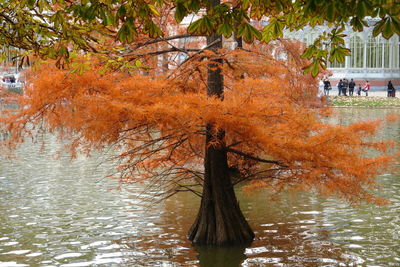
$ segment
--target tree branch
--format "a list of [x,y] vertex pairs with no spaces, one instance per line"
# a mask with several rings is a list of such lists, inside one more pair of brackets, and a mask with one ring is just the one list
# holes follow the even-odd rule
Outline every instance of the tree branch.
[[186,53],[193,52],[197,52],[200,50],[198,49],[191,49],[189,48],[183,49],[175,47],[171,47],[173,48],[162,50],[154,51],[141,54],[130,53],[121,56],[127,57],[128,56],[136,56],[128,61],[131,61],[139,57],[155,55],[159,55],[167,53],[176,52],[182,52],[188,54]]
[[248,154],[241,151],[235,150],[237,149],[229,148],[225,148],[227,152],[229,152],[234,153],[246,158],[260,162],[267,163],[276,164],[280,166],[287,167],[287,165],[283,164],[283,162],[271,160],[264,159]]
[[158,38],[153,40],[149,40],[145,42],[139,43],[131,50],[135,50],[139,48],[147,45],[154,44],[160,42],[164,42],[176,39],[179,39],[193,37],[204,37],[201,35],[186,34],[182,34],[180,35],[176,35],[168,37],[162,38]]

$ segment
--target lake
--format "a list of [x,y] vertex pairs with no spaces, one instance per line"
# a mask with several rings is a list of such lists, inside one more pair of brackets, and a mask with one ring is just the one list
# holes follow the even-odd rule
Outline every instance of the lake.
[[[55,137],[45,137],[46,148],[42,151],[39,144],[25,143],[17,150],[15,159],[0,158],[0,267],[19,266],[230,266],[400,266],[400,166],[378,177],[382,196],[390,200],[390,204],[382,207],[371,205],[350,206],[341,200],[300,192],[283,193],[278,197],[265,191],[247,193],[238,188],[239,201],[245,215],[256,234],[256,238],[250,247],[223,248],[195,247],[185,237],[196,215],[200,199],[194,195],[183,193],[159,203],[152,193],[144,184],[125,185],[120,188],[118,181],[104,177],[114,171],[112,163],[108,161],[106,156],[99,154],[90,158],[80,157],[72,162],[67,154],[55,155],[62,145]],[[400,114],[398,109],[341,108],[333,119],[339,123],[382,117],[390,113]],[[400,140],[400,124],[385,125],[378,134],[379,138]]]

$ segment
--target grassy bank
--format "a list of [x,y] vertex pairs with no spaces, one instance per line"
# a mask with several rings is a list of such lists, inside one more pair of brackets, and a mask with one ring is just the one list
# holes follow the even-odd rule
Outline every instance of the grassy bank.
[[367,97],[363,96],[346,96],[348,97],[342,96],[334,96],[330,98],[330,99],[333,105],[333,106],[342,107],[396,107],[400,108],[400,98],[390,98],[386,97],[370,96]]

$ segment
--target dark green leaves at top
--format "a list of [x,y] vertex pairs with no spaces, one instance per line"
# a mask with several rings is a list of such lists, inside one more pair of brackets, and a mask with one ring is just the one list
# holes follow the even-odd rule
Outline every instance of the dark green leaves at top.
[[182,21],[184,17],[191,13],[198,13],[201,7],[201,1],[199,0],[175,0],[175,13],[174,15],[176,22],[180,23]]
[[187,6],[188,10],[190,10],[192,12],[197,13],[200,9],[200,4],[201,4],[199,0],[190,0],[188,1],[187,2]]
[[36,1],[37,0],[27,0],[23,1],[23,4],[28,6],[30,8],[34,8]]
[[326,16],[328,21],[332,22],[336,19],[337,11],[338,13],[336,6],[334,2],[332,2],[328,4],[326,10]]
[[374,37],[380,34],[381,33],[384,38],[388,39],[394,35],[392,34],[396,34],[400,35],[400,19],[397,17],[386,16],[388,17],[386,17],[379,21],[374,25],[373,34]]
[[368,1],[360,1],[357,3],[356,12],[357,16],[360,18],[364,18],[367,14],[368,10],[371,9],[371,8],[367,2]]
[[232,36],[233,28],[232,24],[228,22],[224,22],[224,23],[219,25],[217,29],[217,34],[221,34],[222,35],[226,38],[228,38]]
[[274,18],[270,20],[269,24],[264,27],[262,31],[262,41],[267,42],[268,42],[272,40],[283,36],[283,30],[285,27],[285,22],[278,19]]
[[350,21],[350,25],[351,25],[354,31],[359,31],[359,32],[363,31],[364,27],[368,26],[367,22],[363,20],[358,17],[353,17]]
[[254,27],[248,23],[243,23],[239,25],[237,31],[237,37],[242,37],[245,42],[247,43],[251,43],[255,40],[254,39],[260,40],[262,39],[262,35],[261,32]]
[[126,5],[121,5],[117,11],[116,14],[116,18],[119,19],[124,18],[126,16],[127,10],[125,6]]
[[163,32],[161,30],[153,21],[149,20],[144,23],[144,30],[143,32],[149,35],[150,38],[156,38],[163,35]]
[[176,2],[175,9],[175,15],[174,15],[176,22],[180,23],[183,19],[188,13],[188,11],[183,1],[180,0]]
[[210,35],[214,32],[215,21],[211,18],[207,16],[205,16],[201,18],[190,24],[188,28],[188,32],[191,33],[201,34]]
[[124,42],[129,43],[133,41],[133,38],[137,33],[134,23],[134,20],[131,16],[130,19],[129,17],[123,25],[122,25],[117,34],[117,39],[124,43]]

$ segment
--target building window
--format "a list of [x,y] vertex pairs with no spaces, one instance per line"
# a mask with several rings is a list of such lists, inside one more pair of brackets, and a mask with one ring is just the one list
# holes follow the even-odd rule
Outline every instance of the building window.
[[390,40],[382,39],[383,43],[383,68],[390,68],[390,57],[391,51],[390,51],[392,46],[391,45]]
[[328,62],[328,68],[345,68],[345,62],[341,63],[340,63],[336,61],[332,62]]
[[364,52],[364,43],[361,37],[357,36],[352,36],[350,39],[350,45],[351,55],[349,59],[349,67],[352,68],[363,68]]
[[382,64],[383,44],[380,38],[375,38],[371,36],[370,36],[367,43],[367,58],[366,67],[369,68],[382,68]]
[[400,46],[399,37],[397,36],[396,35],[393,43],[393,49],[392,56],[393,60],[392,65],[393,68],[400,68]]

